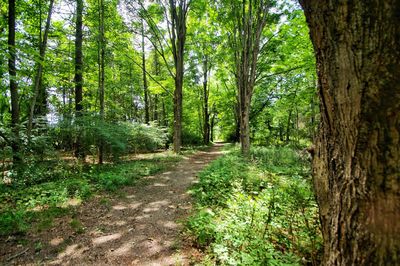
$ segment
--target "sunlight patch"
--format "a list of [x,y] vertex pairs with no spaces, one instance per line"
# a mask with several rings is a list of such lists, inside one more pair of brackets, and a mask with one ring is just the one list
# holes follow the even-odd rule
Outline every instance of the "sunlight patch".
[[93,244],[95,245],[99,245],[110,241],[115,240],[121,237],[121,235],[120,233],[116,233],[114,234],[108,235],[96,238],[92,240]]
[[114,210],[124,210],[128,208],[125,206],[120,205],[116,205],[112,207]]

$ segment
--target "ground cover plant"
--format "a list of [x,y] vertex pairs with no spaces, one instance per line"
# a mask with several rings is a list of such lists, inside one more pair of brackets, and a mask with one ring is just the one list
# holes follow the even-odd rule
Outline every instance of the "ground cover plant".
[[[31,224],[39,224],[51,226],[51,222],[53,218],[69,213],[71,208],[90,197],[94,194],[104,192],[114,192],[123,186],[134,185],[141,177],[151,175],[165,170],[173,165],[182,158],[179,156],[168,152],[159,155],[155,154],[146,159],[135,159],[114,164],[94,165],[86,165],[80,164],[68,165],[59,161],[60,166],[48,170],[47,179],[40,178],[36,178],[34,183],[31,178],[28,186],[23,182],[0,185],[0,235],[22,234],[29,230]],[[44,171],[35,175],[46,174]]]
[[205,250],[207,255],[202,264],[207,265],[318,265],[321,253],[321,239],[318,216],[318,211],[310,183],[310,169],[309,162],[300,156],[293,149],[282,147],[256,147],[251,150],[250,158],[246,159],[240,155],[238,151],[234,150],[214,162],[205,170],[201,173],[199,183],[193,187],[192,192],[196,202],[196,210],[187,222],[186,226],[189,232],[195,239],[197,245]]

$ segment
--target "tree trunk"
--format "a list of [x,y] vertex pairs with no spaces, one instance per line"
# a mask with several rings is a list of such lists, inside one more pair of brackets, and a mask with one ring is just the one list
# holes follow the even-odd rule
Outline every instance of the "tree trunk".
[[145,107],[145,123],[148,124],[149,124],[150,119],[149,116],[149,108],[148,89],[146,71],[146,63],[145,50],[144,31],[144,20],[142,19],[141,31],[142,39],[142,62],[143,82],[144,99]]
[[245,97],[244,97],[241,102],[240,121],[240,136],[241,150],[242,154],[246,156],[249,154],[250,150],[250,131],[249,124],[250,104],[250,99]]
[[292,115],[292,107],[289,111],[287,120],[286,131],[286,143],[289,143],[290,139],[290,128],[292,127],[291,123]]
[[[181,149],[182,137],[182,99],[183,77],[183,56],[181,61],[182,61],[177,68],[177,73],[175,81],[174,102],[174,127],[173,142],[174,152],[176,153],[180,153]],[[179,70],[179,75],[178,72],[178,68]]]
[[180,153],[181,149],[182,139],[182,99],[184,68],[184,50],[186,38],[186,21],[188,9],[189,8],[188,4],[185,0],[179,1],[178,6],[174,0],[170,0],[170,9],[172,21],[171,26],[172,30],[171,41],[174,60],[175,70],[175,76],[174,105],[174,121],[173,144],[175,153]]
[[400,259],[400,121],[400,15],[400,2],[395,0],[341,1],[333,1],[301,0],[310,29],[310,34],[317,58],[321,117],[319,133],[316,139],[313,162],[314,184],[320,211],[324,241],[324,265],[400,265]]
[[166,112],[165,101],[164,97],[162,97],[162,123],[164,127],[168,127],[168,120]]
[[155,94],[154,97],[154,120],[157,121],[157,124],[161,124],[159,122],[158,105],[158,94]]
[[203,144],[208,145],[210,141],[210,128],[208,104],[209,95],[208,88],[208,75],[207,77],[208,71],[208,55],[204,56],[203,69],[203,98],[204,102],[203,105],[204,111],[203,109],[204,114],[203,129]]
[[[29,115],[28,122],[27,134],[29,140],[33,124],[34,113],[37,100],[39,96],[39,104],[41,105],[45,102],[46,94],[45,92],[40,93],[42,85],[42,81],[43,63],[47,46],[48,33],[49,33],[54,0],[50,0],[49,8],[43,37],[42,41],[41,31],[40,29],[40,34],[39,55],[39,59],[36,63],[36,73],[34,81],[34,89],[33,87],[34,94],[32,98]],[[38,107],[39,114],[43,114],[44,110],[43,106]],[[41,30],[42,25],[40,25]]]
[[[101,121],[104,121],[104,112],[105,108],[104,104],[105,84],[105,37],[104,30],[105,32],[104,25],[104,0],[99,0],[99,91],[100,113],[100,117]],[[103,140],[100,140],[99,147],[99,152],[98,156],[99,164],[103,164],[104,156],[104,144]]]
[[210,130],[210,139],[213,143],[214,139],[214,130],[215,122],[215,118],[217,115],[216,111],[215,113],[214,104],[211,110],[212,116],[211,115]]
[[[82,105],[83,75],[83,61],[82,57],[83,57],[82,51],[83,35],[82,29],[83,25],[82,19],[83,15],[83,0],[77,0],[76,9],[76,24],[75,47],[75,75],[74,79],[75,83],[75,110],[77,118],[82,116],[83,107]],[[75,156],[79,158],[84,158],[84,152],[82,146],[80,133],[78,130],[78,135],[75,144]]]
[[19,107],[18,90],[16,78],[16,59],[15,36],[15,0],[9,0],[8,3],[9,4],[8,11],[8,48],[9,54],[8,65],[8,69],[10,78],[10,82],[11,108],[11,125],[14,136],[11,144],[13,153],[13,164],[19,164],[21,160],[20,152],[19,131]]
[[243,0],[241,4],[237,6],[236,14],[240,14],[240,16],[236,15],[235,28],[236,37],[233,44],[235,52],[236,82],[238,89],[240,113],[240,129],[241,151],[243,155],[247,156],[250,151],[250,136],[249,119],[251,100],[255,84],[256,76],[256,71],[262,33],[267,21],[270,5],[264,1],[256,2]]

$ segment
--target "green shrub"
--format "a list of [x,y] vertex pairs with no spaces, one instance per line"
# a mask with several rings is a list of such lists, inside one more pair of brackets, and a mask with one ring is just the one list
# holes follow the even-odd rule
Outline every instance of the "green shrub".
[[247,172],[245,163],[233,155],[227,155],[216,160],[199,175],[200,182],[193,187],[193,193],[195,198],[198,203],[204,206],[223,206],[230,195],[234,186],[242,182]]
[[154,151],[161,148],[165,147],[165,145],[168,139],[168,135],[165,129],[158,127],[153,124],[149,125],[136,123],[130,123],[129,126],[130,130],[129,139],[129,143],[130,149],[135,152],[142,151]]
[[215,216],[214,212],[210,209],[200,209],[192,216],[188,220],[186,224],[186,228],[190,231],[191,234],[195,236],[197,242],[200,247],[204,247],[212,243],[214,239],[215,235],[215,229],[216,225],[213,219]]
[[8,210],[4,212],[0,212],[0,235],[7,235],[20,233],[24,233],[29,227],[29,226],[25,219],[25,212],[21,210]]
[[201,135],[195,133],[187,130],[183,130],[182,135],[182,145],[195,145],[195,146],[203,144],[203,140]]
[[187,228],[194,237],[200,246],[208,246],[210,254],[207,258],[214,258],[214,263],[224,265],[299,265],[306,262],[314,265],[318,264],[322,244],[319,228],[318,210],[310,184],[309,173],[306,163],[301,161],[296,152],[287,148],[258,148],[251,150],[251,159],[247,160],[236,151],[222,157],[214,162],[200,174],[200,179],[192,191],[198,205],[195,213],[188,219]]
[[115,123],[111,121],[102,120],[96,115],[87,115],[74,119],[65,119],[59,122],[52,130],[55,144],[60,148],[65,148],[70,150],[74,147],[70,140],[75,140],[79,137],[84,150],[86,154],[90,154],[94,156],[97,154],[97,148],[101,145],[103,145],[106,157],[114,161],[118,160],[120,156],[132,152],[145,152],[154,151],[165,146],[168,138],[166,130],[153,124],[149,125],[137,123],[124,122],[122,123]]

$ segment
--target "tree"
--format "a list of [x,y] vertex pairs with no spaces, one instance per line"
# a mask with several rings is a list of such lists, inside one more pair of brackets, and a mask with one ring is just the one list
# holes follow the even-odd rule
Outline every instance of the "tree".
[[[99,34],[99,38],[98,42],[99,50],[98,56],[99,78],[99,93],[100,113],[100,117],[101,121],[104,121],[104,94],[105,72],[105,40],[104,9],[104,0],[98,0]],[[98,157],[99,161],[99,165],[103,163],[104,155],[104,145],[103,141],[100,141],[99,146],[99,153]]]
[[398,265],[400,261],[400,168],[400,44],[399,40],[400,32],[400,2],[395,0],[335,1],[301,0],[310,30],[310,34],[314,47],[318,68],[319,92],[321,115],[319,134],[316,139],[313,162],[314,185],[319,206],[324,240],[324,265]]
[[[160,0],[156,2],[162,10],[166,23],[168,35],[168,41],[164,33],[164,32],[152,17],[152,14],[145,7],[143,2],[139,1],[140,8],[135,7],[132,3],[128,3],[129,8],[133,9],[147,24],[153,38],[148,38],[157,52],[161,56],[170,75],[173,78],[175,87],[173,95],[173,111],[174,115],[173,134],[173,144],[174,152],[179,153],[181,149],[182,139],[182,109],[184,66],[184,56],[187,28],[186,23],[191,0]],[[173,58],[173,68],[171,68],[168,59],[167,51],[171,53]]]
[[145,45],[144,26],[144,21],[142,17],[141,24],[141,34],[142,40],[141,44],[142,50],[142,62],[143,88],[144,94],[145,114],[145,123],[148,124],[149,124],[150,119],[149,116],[149,100],[147,79],[146,72],[146,64]]
[[233,2],[232,5],[233,29],[232,35],[230,40],[234,51],[235,71],[236,81],[239,97],[240,125],[240,134],[241,150],[242,154],[247,155],[250,150],[250,131],[249,120],[251,100],[256,82],[257,74],[257,65],[262,37],[263,31],[268,21],[270,10],[273,2],[268,0],[254,1],[244,1],[240,2]]
[[[43,40],[42,37],[42,31],[41,29],[42,25],[40,25],[39,48],[39,58],[36,64],[36,73],[34,81],[33,95],[31,103],[29,116],[28,121],[28,129],[27,127],[28,137],[29,137],[32,130],[35,106],[39,95],[42,83],[43,69],[43,63],[45,56],[49,31],[50,29],[51,19],[53,8],[54,0],[50,0],[47,18],[45,28],[43,35]],[[46,93],[41,93],[44,94]]]
[[[82,115],[83,107],[82,103],[83,79],[83,55],[82,51],[83,37],[83,0],[77,0],[76,5],[76,21],[75,44],[75,75],[74,79],[75,85],[75,107],[76,117],[80,117]],[[81,158],[85,157],[81,145],[80,136],[78,136],[75,145],[76,145],[75,156]]]
[[21,159],[19,155],[20,146],[19,143],[19,108],[18,89],[16,77],[16,58],[15,35],[15,26],[16,22],[15,7],[15,0],[9,0],[8,3],[9,4],[8,9],[8,50],[9,52],[8,67],[10,79],[9,85],[10,89],[11,101],[11,125],[14,135],[12,143],[13,159],[13,163],[18,163]]

